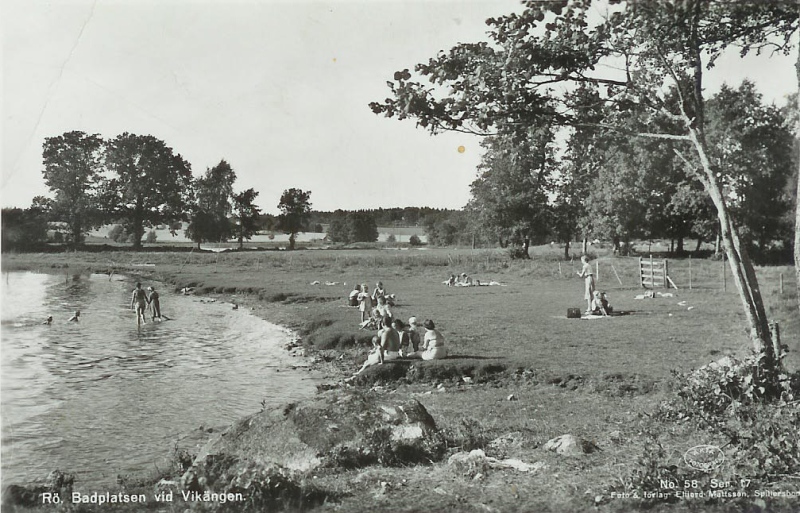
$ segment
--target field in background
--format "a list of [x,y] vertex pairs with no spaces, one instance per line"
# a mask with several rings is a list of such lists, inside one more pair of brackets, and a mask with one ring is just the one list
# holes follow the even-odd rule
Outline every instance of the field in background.
[[[244,241],[244,247],[248,249],[264,248],[269,249],[284,248],[288,245],[289,235],[279,232],[263,232],[253,236],[249,241]],[[379,227],[378,242],[386,242],[390,235],[394,235],[396,243],[408,243],[411,236],[416,235],[424,244],[427,240],[423,227]],[[156,242],[144,246],[155,247],[167,245],[182,247],[191,247],[197,245],[186,237],[182,228],[172,235],[167,227],[162,226],[151,230],[156,233]],[[107,225],[90,232],[86,240],[86,244],[106,244],[119,247],[128,247],[130,243],[117,243],[108,238],[108,234],[114,225]],[[316,232],[301,232],[296,235],[296,242],[301,245],[316,247],[329,245],[324,239],[327,234]],[[233,240],[223,243],[201,243],[201,248],[207,250],[218,250],[238,247],[238,241]],[[150,230],[146,230],[145,237]]]

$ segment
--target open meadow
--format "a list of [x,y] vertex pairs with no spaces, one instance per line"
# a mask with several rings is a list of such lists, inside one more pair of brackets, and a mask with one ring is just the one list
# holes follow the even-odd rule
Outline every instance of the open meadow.
[[[424,465],[372,466],[302,476],[302,482],[331,498],[319,510],[362,511],[627,511],[653,507],[656,511],[739,511],[753,506],[791,512],[797,500],[757,497],[751,489],[747,497],[709,497],[710,478],[740,478],[753,478],[761,488],[782,491],[800,489],[795,475],[765,477],[741,462],[747,453],[718,432],[664,413],[664,404],[676,401],[679,384],[673,371],[687,372],[726,356],[745,357],[750,351],[741,305],[729,273],[723,290],[723,262],[707,259],[670,259],[670,276],[679,289],[660,289],[654,298],[638,299],[638,259],[599,254],[591,263],[599,272],[598,289],[607,291],[615,311],[628,315],[592,320],[566,319],[567,308],[585,309],[582,280],[575,275],[580,263],[560,260],[564,248],[534,247],[531,261],[512,261],[496,250],[323,250],[288,252],[93,252],[3,255],[3,271],[24,270],[55,273],[110,272],[171,284],[175,289],[190,287],[197,295],[214,295],[247,308],[263,318],[295,329],[322,371],[330,376],[332,388],[361,365],[373,332],[358,330],[359,310],[344,305],[354,284],[383,282],[388,292],[396,295],[395,317],[433,319],[445,337],[450,356],[444,360],[417,363],[391,362],[364,374],[356,385],[368,394],[418,399],[448,439],[448,454],[482,448],[490,456],[542,463],[537,472],[446,464],[445,460]],[[789,351],[784,361],[788,373],[800,369],[800,322],[792,267],[757,268],[767,312],[778,324]],[[723,447],[727,462],[710,474],[684,471],[683,454],[702,443]],[[642,494],[660,491],[657,476],[698,480],[702,497],[659,500]],[[578,456],[564,456],[542,449],[545,442],[566,433],[580,438],[594,448]],[[464,273],[495,286],[449,287],[442,283],[452,273]],[[800,461],[796,443],[778,449]],[[169,315],[169,303],[161,307]]]

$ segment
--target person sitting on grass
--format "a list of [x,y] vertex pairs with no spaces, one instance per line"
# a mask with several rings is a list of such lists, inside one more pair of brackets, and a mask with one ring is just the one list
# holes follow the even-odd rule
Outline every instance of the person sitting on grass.
[[387,316],[391,318],[393,317],[392,313],[387,301],[386,297],[380,295],[377,300],[377,304],[375,309],[377,312],[380,319],[382,319]]
[[449,278],[446,282],[446,284],[450,287],[455,286],[456,284],[456,278],[455,274],[451,274]]
[[378,281],[372,294],[373,303],[377,303],[379,298],[383,297],[384,299],[387,295],[386,290],[382,282]]
[[400,339],[400,347],[399,352],[401,358],[412,353],[410,334],[407,327],[401,319],[394,319],[393,324],[394,329],[399,333]]
[[367,285],[362,283],[361,287],[361,291],[357,296],[359,303],[359,308],[361,315],[361,322],[362,324],[366,321],[368,316],[372,314],[372,299]]
[[592,310],[592,314],[599,315],[607,316],[612,313],[613,309],[609,303],[605,292],[595,291],[591,306]]
[[456,283],[457,286],[471,286],[473,285],[473,281],[471,277],[469,277],[466,273],[462,273]]
[[382,364],[386,361],[396,360],[399,356],[400,344],[400,335],[391,325],[391,320],[388,316],[383,319],[384,327],[372,339],[373,349],[360,369],[350,378],[345,381],[350,381],[360,374],[367,368],[375,365]]
[[447,349],[444,344],[444,336],[435,328],[435,324],[432,320],[428,319],[423,324],[425,331],[422,350],[414,353],[408,356],[410,358],[419,358],[426,360],[442,359],[447,357]]
[[359,306],[359,301],[358,297],[361,292],[361,288],[360,285],[356,284],[353,290],[349,295],[349,306],[354,307]]

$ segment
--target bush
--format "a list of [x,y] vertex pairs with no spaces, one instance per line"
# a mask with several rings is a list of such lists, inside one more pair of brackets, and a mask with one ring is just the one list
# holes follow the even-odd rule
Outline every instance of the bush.
[[507,249],[509,258],[514,259],[530,259],[529,255],[525,248],[520,246],[514,246]]
[[155,243],[157,240],[157,235],[155,231],[154,230],[150,230],[147,235],[145,241],[145,242],[150,243]]
[[409,238],[409,241],[410,245],[415,246],[420,246],[423,244],[422,243],[419,237],[415,234]]
[[761,363],[764,356],[760,354],[750,356],[741,361],[731,357],[712,363],[687,374],[674,373],[678,387],[678,396],[685,401],[688,415],[694,413],[707,416],[710,420],[729,413],[729,409],[744,405],[773,400],[791,401],[793,397],[791,377],[777,370],[768,370],[762,367]]
[[389,234],[386,240],[386,242],[390,243],[394,243],[396,242],[396,238],[394,234]]
[[116,225],[108,232],[108,238],[116,242],[123,243],[128,241],[129,236],[121,225]]

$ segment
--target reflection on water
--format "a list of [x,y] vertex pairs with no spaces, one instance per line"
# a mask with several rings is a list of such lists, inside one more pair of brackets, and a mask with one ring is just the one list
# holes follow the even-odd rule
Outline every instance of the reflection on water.
[[[139,329],[130,306],[131,284],[120,277],[12,273],[2,276],[2,478],[6,483],[38,480],[55,468],[75,473],[79,484],[113,483],[117,476],[151,469],[179,443],[184,446],[202,434],[201,426],[219,428],[260,408],[263,399],[271,406],[313,395],[316,381],[303,369],[287,369],[298,362],[281,349],[289,333],[242,310],[233,311],[230,305],[160,290],[162,311],[173,320],[147,323]],[[81,310],[80,323],[66,323],[75,310]],[[42,324],[49,314],[55,318],[51,326]]]

